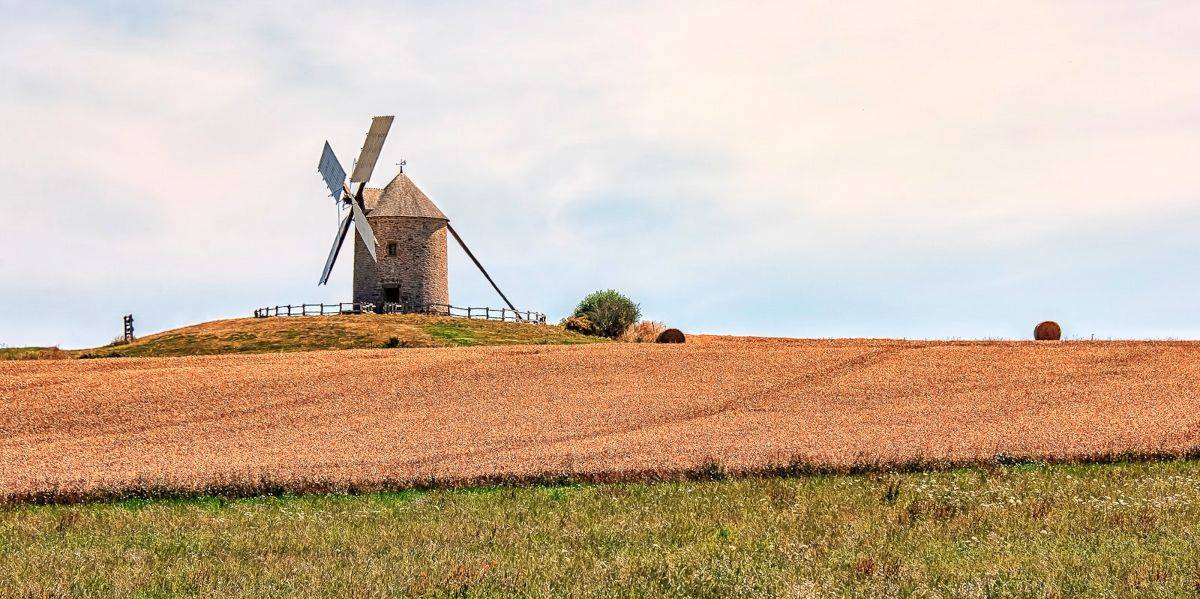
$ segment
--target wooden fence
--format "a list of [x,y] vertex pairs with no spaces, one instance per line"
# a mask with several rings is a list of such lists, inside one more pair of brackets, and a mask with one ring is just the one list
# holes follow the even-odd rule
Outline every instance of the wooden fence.
[[364,312],[374,312],[374,304],[352,303],[339,303],[337,304],[316,304],[282,305],[261,308],[254,310],[254,317],[261,318],[276,316],[315,316],[345,314],[360,314]]
[[255,309],[253,315],[257,318],[284,316],[313,316],[374,313],[405,313],[440,315],[461,318],[542,324],[546,324],[546,314],[534,311],[519,311],[506,308],[474,307],[459,307],[446,304],[428,304],[411,306],[394,303],[377,304],[357,303],[279,305]]
[[418,313],[435,314],[463,318],[546,324],[546,315],[542,313],[533,311],[518,311],[507,308],[473,307],[458,307],[446,304],[429,304],[413,309],[408,309],[398,304],[384,304],[384,313]]

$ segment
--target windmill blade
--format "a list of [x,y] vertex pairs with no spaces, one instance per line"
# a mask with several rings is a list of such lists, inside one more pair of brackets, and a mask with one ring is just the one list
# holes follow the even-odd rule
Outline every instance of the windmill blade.
[[366,184],[369,180],[380,154],[382,146],[393,122],[395,116],[378,116],[373,119],[349,182]]
[[334,153],[328,141],[326,141],[324,147],[318,166],[318,171],[322,177],[331,193],[335,201],[340,201],[343,197],[346,174],[343,168]]
[[368,250],[373,260],[377,262],[376,247],[376,240],[371,227],[365,215],[360,208],[357,202],[350,202],[353,220],[359,235],[362,239]]
[[326,262],[318,285],[323,285],[327,283],[329,277],[341,247],[348,232],[352,218],[352,214],[347,214],[340,224],[332,247]]
[[517,313],[517,318],[521,320],[520,312],[504,294],[490,276],[453,227],[447,223],[447,228],[454,238],[481,272],[494,289],[508,306],[510,308]]

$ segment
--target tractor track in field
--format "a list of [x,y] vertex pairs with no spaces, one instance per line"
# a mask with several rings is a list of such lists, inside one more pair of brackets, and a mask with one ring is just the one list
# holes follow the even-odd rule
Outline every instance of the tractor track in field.
[[399,463],[406,466],[419,466],[449,460],[478,456],[500,451],[512,452],[538,445],[559,445],[572,442],[596,440],[698,421],[740,411],[755,409],[747,405],[751,401],[763,401],[782,392],[819,384],[881,361],[891,354],[922,346],[893,346],[866,352],[837,364],[805,373],[760,391],[749,393],[744,396],[728,400],[710,408],[656,421],[594,432],[546,438],[531,442],[512,443],[502,447],[497,446],[471,449],[451,454],[440,455],[430,459]]
[[[440,462],[501,452],[510,453],[536,446],[550,446],[581,441],[591,441],[706,419],[743,410],[754,410],[746,403],[756,400],[761,401],[783,392],[823,383],[879,362],[894,353],[918,347],[893,346],[865,352],[835,365],[818,369],[802,374],[758,392],[750,393],[742,397],[727,401],[712,408],[644,424],[639,424],[596,432],[545,438],[530,442],[509,443],[503,446],[477,447],[458,452],[417,460],[395,462],[390,465],[404,467],[435,465]],[[356,465],[365,465],[367,462],[357,462]]]

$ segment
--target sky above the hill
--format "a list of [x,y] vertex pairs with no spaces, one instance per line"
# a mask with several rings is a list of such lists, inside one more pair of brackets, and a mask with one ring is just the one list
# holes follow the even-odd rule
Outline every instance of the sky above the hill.
[[[215,318],[246,316],[258,305],[350,300],[351,260],[340,261],[327,287],[316,286],[338,216],[314,168],[326,139],[349,165],[374,114],[397,115],[372,185],[383,186],[405,158],[406,172],[439,205],[515,304],[561,317],[589,290],[616,287],[640,302],[645,315],[689,331],[810,337],[1027,338],[1038,320],[1055,318],[1068,336],[1200,338],[1200,2],[770,2],[438,3],[0,2],[0,209],[0,345],[94,346],[120,334],[120,315],[133,312],[142,333]],[[451,247],[451,299],[455,305],[502,305],[460,250]]]

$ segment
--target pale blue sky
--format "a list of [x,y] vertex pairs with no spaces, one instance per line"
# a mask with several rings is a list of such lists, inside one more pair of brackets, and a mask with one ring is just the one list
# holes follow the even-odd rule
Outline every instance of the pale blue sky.
[[[349,299],[350,261],[340,263],[327,287],[314,286],[335,228],[335,212],[314,169],[325,139],[349,163],[375,113],[397,115],[373,184],[384,185],[398,162],[450,218],[514,302],[561,318],[585,292],[612,286],[639,300],[646,315],[690,331],[768,335],[937,338],[1026,337],[1041,318],[1059,319],[1069,337],[1200,337],[1200,6],[1193,2],[633,3],[61,3],[49,6],[0,1],[0,181],[0,239],[0,344],[98,345],[120,332],[120,315],[133,311],[142,333],[220,317],[246,316],[258,305]],[[451,248],[451,297],[456,305],[500,305],[462,253]]]

